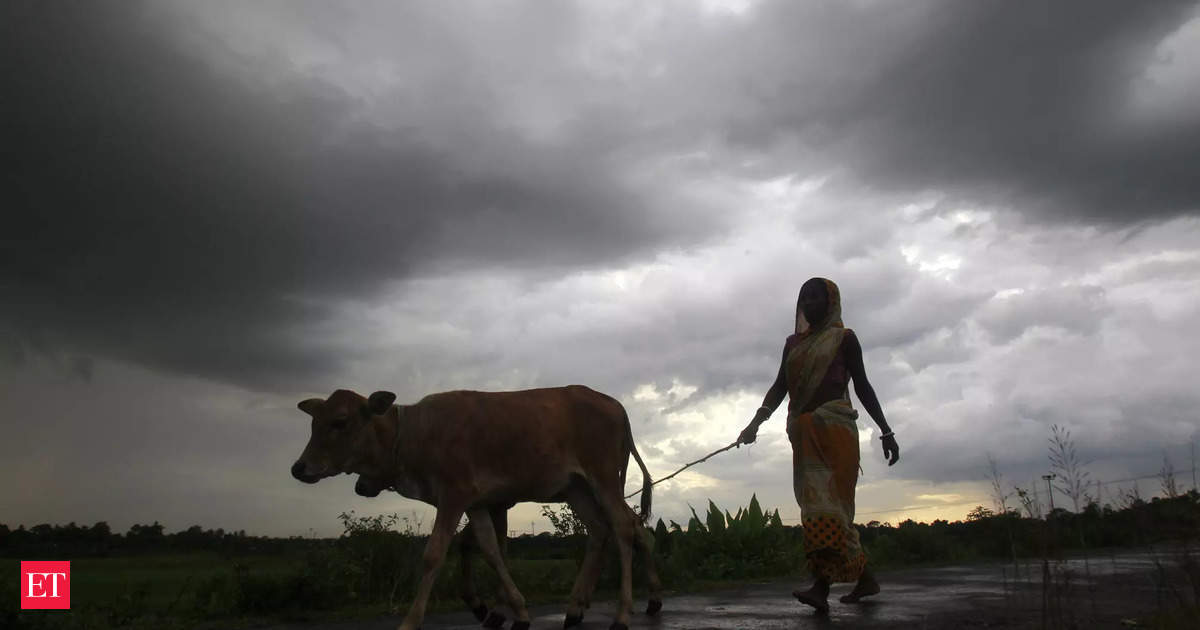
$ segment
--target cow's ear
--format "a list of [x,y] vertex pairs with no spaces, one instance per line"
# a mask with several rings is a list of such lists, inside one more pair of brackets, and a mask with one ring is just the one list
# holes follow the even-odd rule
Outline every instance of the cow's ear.
[[374,414],[379,415],[386,413],[396,399],[396,394],[386,391],[376,391],[369,396],[367,404],[368,409]]
[[309,398],[298,403],[297,406],[300,410],[311,416],[315,417],[319,409],[325,402],[319,398]]

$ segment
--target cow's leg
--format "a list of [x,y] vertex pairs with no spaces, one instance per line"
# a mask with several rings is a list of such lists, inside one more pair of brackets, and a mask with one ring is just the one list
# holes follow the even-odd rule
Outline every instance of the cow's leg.
[[[508,538],[507,525],[507,513],[511,505],[493,505],[489,510],[501,557],[505,557]],[[486,608],[484,617],[476,615],[486,628],[501,628],[506,620],[505,615],[494,609],[487,613]],[[501,584],[501,592],[497,593],[497,601],[504,601],[506,597]]]
[[493,506],[489,511],[497,538],[501,555],[506,554],[508,538],[507,522],[507,516],[508,510],[516,504],[510,505],[501,505]]
[[579,600],[582,609],[590,608],[591,599],[597,585],[604,566],[604,557],[612,538],[612,531],[605,523],[600,530],[599,534],[593,535],[589,533],[588,543],[589,547],[588,551],[595,553],[590,559],[585,555],[584,564],[581,568],[578,579],[580,592]]
[[632,551],[635,534],[633,513],[624,501],[619,485],[608,488],[597,488],[597,501],[611,524],[618,549],[621,567],[621,583],[618,609],[616,619],[609,630],[628,630],[632,605]]
[[423,619],[429,597],[434,585],[438,571],[444,561],[447,549],[452,539],[459,521],[465,510],[461,507],[450,507],[444,504],[438,508],[436,518],[423,555],[423,574],[412,605],[398,630],[418,630]]
[[[662,585],[656,567],[654,552],[655,541],[653,535],[640,521],[635,515],[631,513],[635,528],[634,546],[640,551],[644,563],[649,594],[647,603],[646,614],[655,615],[662,609]],[[597,584],[603,563],[599,562],[595,564],[590,573],[585,571],[587,559],[585,557],[585,568],[581,569],[580,577],[588,579],[582,589],[582,608],[586,609]],[[573,625],[580,622],[582,617],[572,618],[570,608],[568,614],[568,625]],[[604,549],[611,537],[605,524],[606,532],[604,539]],[[603,549],[599,554],[602,559],[603,555]]]
[[478,621],[482,622],[487,618],[489,610],[476,591],[472,566],[474,553],[477,549],[472,526],[469,522],[460,534],[459,547],[461,556],[460,567],[460,589],[461,597]]
[[564,628],[573,626],[582,622],[584,610],[590,606],[590,598],[600,574],[604,549],[611,530],[589,489],[582,487],[577,487],[568,491],[568,501],[574,511],[584,522],[588,530],[587,549],[571,594],[564,622]]
[[647,605],[646,614],[651,615],[657,614],[662,609],[662,585],[657,571],[654,551],[655,541],[653,533],[641,522],[640,518],[633,515],[636,535],[635,540],[636,545],[641,551],[645,568],[649,593]]
[[497,573],[508,601],[514,612],[516,619],[511,626],[512,630],[525,630],[529,628],[529,615],[525,605],[525,600],[513,581],[504,562],[495,533],[494,524],[487,508],[476,508],[469,511],[468,514],[474,526],[475,535],[482,555]]

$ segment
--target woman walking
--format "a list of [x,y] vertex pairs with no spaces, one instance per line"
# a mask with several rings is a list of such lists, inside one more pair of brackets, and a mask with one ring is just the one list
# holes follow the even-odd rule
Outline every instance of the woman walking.
[[814,277],[803,284],[797,300],[795,333],[786,339],[778,375],[753,419],[738,437],[739,443],[754,443],[758,427],[766,421],[787,394],[790,398],[786,431],[792,446],[794,494],[801,510],[805,549],[814,583],[807,591],[793,591],[795,598],[821,612],[827,612],[830,583],[856,582],[854,589],[839,600],[848,604],[879,592],[879,586],[870,571],[853,522],[855,489],[859,470],[858,412],[851,406],[847,387],[852,380],[858,399],[880,429],[885,459],[893,466],[899,459],[899,448],[865,372],[861,347],[853,331],[842,326],[839,289],[831,280]]

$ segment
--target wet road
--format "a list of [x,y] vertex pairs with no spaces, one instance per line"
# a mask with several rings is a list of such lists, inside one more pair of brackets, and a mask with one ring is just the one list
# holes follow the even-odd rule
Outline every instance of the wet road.
[[[792,582],[748,583],[739,587],[697,594],[687,594],[665,597],[663,611],[654,618],[638,612],[632,616],[630,628],[666,630],[748,630],[828,628],[893,628],[1026,627],[1042,608],[1041,565],[1022,562],[1019,566],[992,564],[880,572],[878,577],[884,592],[859,604],[841,604],[836,598],[849,591],[850,585],[837,585],[831,595],[829,615],[817,615],[790,595],[799,584]],[[1083,616],[1089,612],[1098,618],[1131,615],[1154,608],[1159,593],[1152,576],[1155,570],[1155,555],[1146,553],[1096,554],[1085,564],[1081,558],[1060,564],[1057,582],[1066,586],[1059,599]],[[400,616],[372,620],[331,624],[280,626],[276,630],[391,630],[399,624]],[[476,630],[481,626],[468,612],[428,615],[422,630]],[[609,628],[615,612],[613,601],[595,602],[577,629],[600,630]],[[562,628],[564,605],[544,605],[530,609],[533,630]],[[636,593],[635,611],[645,609],[644,593]]]

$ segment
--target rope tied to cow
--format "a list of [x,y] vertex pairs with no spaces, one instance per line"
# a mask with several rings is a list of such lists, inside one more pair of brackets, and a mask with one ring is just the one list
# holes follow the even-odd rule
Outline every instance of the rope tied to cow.
[[[652,482],[651,486],[657,485],[674,477],[688,468],[692,466],[706,461],[714,456],[738,446],[739,441],[735,440],[734,442],[703,457],[685,465],[671,474],[658,480]],[[625,496],[626,499],[631,498],[641,493],[642,488],[630,494]]]

